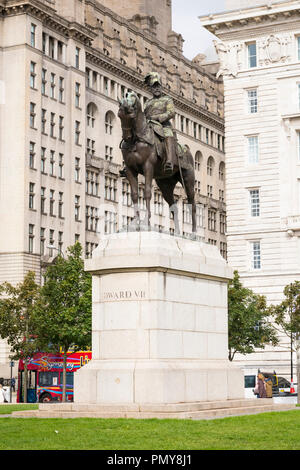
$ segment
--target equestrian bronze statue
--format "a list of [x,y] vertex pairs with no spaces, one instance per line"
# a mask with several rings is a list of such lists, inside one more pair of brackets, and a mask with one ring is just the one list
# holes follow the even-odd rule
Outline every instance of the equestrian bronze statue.
[[[194,188],[195,184],[195,174],[193,157],[188,147],[179,145],[172,129],[171,122],[175,115],[173,100],[169,97],[163,94],[160,76],[156,73],[150,73],[145,80],[152,90],[153,98],[146,103],[144,113],[140,101],[136,93],[131,91],[121,100],[118,115],[121,121],[122,133],[122,141],[120,145],[125,166],[124,172],[129,182],[131,189],[131,196],[134,207],[134,225],[150,227],[151,211],[150,207],[152,192],[152,184],[154,179],[170,209],[174,216],[175,233],[179,233],[178,211],[174,195],[175,186],[179,182],[184,188],[192,217],[192,231],[196,233],[196,209]],[[144,175],[145,183],[144,196],[146,204],[146,216],[144,221],[140,221],[140,212],[138,202],[139,195],[138,180],[138,174]]]

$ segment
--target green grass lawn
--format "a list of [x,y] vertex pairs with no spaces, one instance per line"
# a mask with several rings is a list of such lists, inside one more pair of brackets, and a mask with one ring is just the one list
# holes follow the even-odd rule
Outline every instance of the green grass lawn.
[[6,414],[10,414],[15,411],[27,410],[31,410],[38,409],[38,404],[1,404],[0,409],[0,415]]
[[0,450],[171,450],[300,450],[300,410],[277,413],[270,413],[205,421],[171,420],[101,419],[72,419],[0,418]]

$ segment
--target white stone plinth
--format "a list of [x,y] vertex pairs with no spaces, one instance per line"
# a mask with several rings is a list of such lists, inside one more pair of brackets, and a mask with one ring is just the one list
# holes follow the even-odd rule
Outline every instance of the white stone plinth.
[[174,403],[243,398],[243,373],[228,361],[227,300],[227,283],[233,274],[215,246],[155,232],[134,232],[116,234],[105,237],[93,254],[93,259],[86,261],[86,270],[93,274],[93,316],[92,361],[75,373],[75,402],[82,403]]

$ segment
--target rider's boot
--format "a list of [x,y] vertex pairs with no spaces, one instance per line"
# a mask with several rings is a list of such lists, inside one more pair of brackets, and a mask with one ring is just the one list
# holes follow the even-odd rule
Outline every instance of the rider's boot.
[[172,137],[167,137],[165,138],[166,150],[166,161],[164,165],[164,172],[167,176],[168,175],[172,174],[174,170],[174,166],[173,162],[175,157],[175,145],[174,138]]

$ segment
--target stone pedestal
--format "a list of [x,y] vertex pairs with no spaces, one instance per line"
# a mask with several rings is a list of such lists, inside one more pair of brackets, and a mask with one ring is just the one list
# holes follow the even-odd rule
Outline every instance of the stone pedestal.
[[241,370],[233,366],[228,360],[227,299],[227,283],[233,274],[215,246],[155,232],[136,232],[110,235],[103,239],[91,259],[86,261],[86,270],[93,274],[93,318],[92,361],[75,374],[75,403],[114,404],[161,404],[201,402],[243,398],[243,375]]

